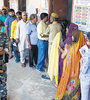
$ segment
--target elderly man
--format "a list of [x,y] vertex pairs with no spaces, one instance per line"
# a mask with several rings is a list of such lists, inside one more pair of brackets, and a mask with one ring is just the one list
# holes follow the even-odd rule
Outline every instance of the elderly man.
[[47,27],[46,33],[49,34],[49,38],[48,43],[49,41],[48,45],[49,43],[48,53],[49,55],[47,56],[50,56],[50,53],[53,40],[55,37],[57,33],[61,31],[61,25],[57,22],[59,18],[58,14],[54,13],[52,13],[50,19],[51,24]]
[[[37,58],[38,52],[37,43],[38,39],[37,26],[36,24],[37,20],[37,15],[36,14],[32,14],[30,17],[31,22],[28,23],[27,28],[27,39],[29,47],[29,67],[33,67],[37,65]],[[36,64],[33,64],[33,60],[34,62]]]
[[23,67],[27,67],[26,66],[25,60],[26,56],[28,49],[27,51],[28,45],[28,43],[26,38],[27,30],[27,14],[24,10],[24,12],[22,12],[22,20],[18,22],[17,26],[16,35],[16,40],[18,43],[20,55],[21,66]]

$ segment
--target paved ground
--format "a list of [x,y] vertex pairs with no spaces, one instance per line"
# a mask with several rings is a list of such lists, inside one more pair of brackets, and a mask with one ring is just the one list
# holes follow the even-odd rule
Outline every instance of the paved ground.
[[16,64],[14,61],[14,57],[13,59],[11,59],[7,65],[7,67],[8,71],[7,69],[8,78],[7,82],[8,94],[9,100],[50,100],[55,97],[56,92],[56,88],[54,86],[53,88],[52,82],[49,81],[51,80],[46,80],[41,78],[41,75],[45,73],[42,73],[38,71],[35,69],[29,67],[27,63],[27,67],[26,68],[22,68],[20,63]]

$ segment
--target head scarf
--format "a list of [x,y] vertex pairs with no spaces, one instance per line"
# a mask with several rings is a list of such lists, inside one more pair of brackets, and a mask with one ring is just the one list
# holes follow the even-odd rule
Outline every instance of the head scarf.
[[72,33],[74,30],[78,30],[78,25],[77,25],[73,23],[71,23],[69,27],[68,33],[65,40],[62,45],[62,49],[65,45],[66,44],[70,44],[72,41]]
[[77,30],[76,30],[72,32],[72,36],[74,37],[74,40],[71,42],[76,43],[78,41],[79,37],[80,33],[79,35],[80,32]]

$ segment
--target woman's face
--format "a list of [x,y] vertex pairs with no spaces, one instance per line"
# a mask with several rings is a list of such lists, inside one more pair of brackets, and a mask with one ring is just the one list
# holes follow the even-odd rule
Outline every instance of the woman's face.
[[68,26],[66,29],[66,35],[68,32]]

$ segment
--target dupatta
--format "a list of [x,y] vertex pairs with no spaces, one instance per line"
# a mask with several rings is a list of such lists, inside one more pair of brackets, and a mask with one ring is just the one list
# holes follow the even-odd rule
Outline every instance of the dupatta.
[[79,78],[80,66],[80,62],[79,64],[81,56],[79,50],[85,43],[85,39],[83,34],[80,30],[79,34],[80,33],[79,39],[77,43],[76,43],[71,46],[67,55],[63,62],[63,71],[59,85],[57,91],[56,95],[56,99],[54,100],[80,100],[80,82]]

